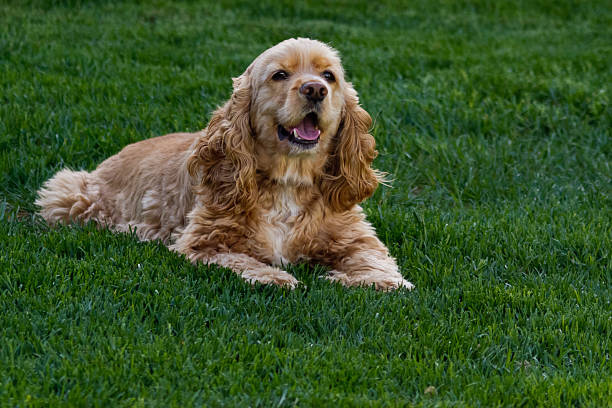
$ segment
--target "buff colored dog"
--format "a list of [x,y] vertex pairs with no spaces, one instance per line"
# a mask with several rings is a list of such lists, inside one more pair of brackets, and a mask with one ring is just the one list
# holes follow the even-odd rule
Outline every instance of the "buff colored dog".
[[117,231],[135,230],[139,238],[145,240],[159,239],[194,262],[213,263],[229,268],[250,282],[270,283],[293,288],[300,282],[281,268],[288,263],[307,262],[323,264],[331,269],[326,278],[348,286],[373,285],[379,290],[412,289],[413,285],[402,277],[394,260],[367,221],[359,204],[374,192],[383,175],[370,167],[376,154],[374,138],[369,134],[371,116],[359,106],[357,94],[345,77],[338,53],[322,42],[301,38],[285,40],[257,57],[241,76],[234,79],[233,93],[228,101],[215,111],[206,129],[195,133],[176,133],[134,143],[103,162],[93,172],[62,170],[44,184],[38,193],[37,204],[43,217],[51,224],[92,221]]

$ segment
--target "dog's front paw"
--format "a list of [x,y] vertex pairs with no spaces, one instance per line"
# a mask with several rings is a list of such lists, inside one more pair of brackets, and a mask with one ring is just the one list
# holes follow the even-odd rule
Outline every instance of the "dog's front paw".
[[273,284],[282,287],[294,289],[299,285],[300,281],[290,274],[277,268],[270,267],[268,268],[245,271],[240,275],[248,282],[254,284],[257,282],[264,284]]
[[399,276],[398,278],[385,279],[378,282],[374,282],[377,290],[390,291],[400,289],[405,289],[410,291],[414,289],[415,285]]
[[347,273],[335,270],[331,270],[325,278],[333,282],[339,282],[348,287],[355,286],[369,286],[374,285],[377,290],[384,291],[389,291],[396,290],[401,288],[409,290],[413,290],[415,287],[412,283],[406,280],[398,273],[388,273],[377,271],[370,271],[366,273]]

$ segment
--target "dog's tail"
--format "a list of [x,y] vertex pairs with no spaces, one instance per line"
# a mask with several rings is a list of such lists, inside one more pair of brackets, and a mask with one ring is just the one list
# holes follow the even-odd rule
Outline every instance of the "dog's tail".
[[64,223],[68,223],[72,221],[83,221],[85,213],[92,205],[92,201],[87,195],[87,188],[89,173],[85,171],[73,171],[69,169],[63,169],[50,179],[45,182],[43,186],[38,192],[38,197],[34,204],[40,207],[40,214],[49,224]]

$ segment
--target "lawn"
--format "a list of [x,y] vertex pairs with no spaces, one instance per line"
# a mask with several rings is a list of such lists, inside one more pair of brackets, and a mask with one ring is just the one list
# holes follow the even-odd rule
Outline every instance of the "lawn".
[[[0,8],[0,406],[408,406],[610,406],[612,395],[612,108],[612,7],[606,1],[387,1],[292,2],[288,1],[161,1],[141,2],[5,0]],[[191,264],[157,242],[141,243],[128,234],[114,234],[91,225],[50,229],[35,214],[34,197],[41,183],[63,167],[90,170],[129,143],[174,131],[194,131],[205,127],[212,110],[230,96],[232,82],[262,50],[294,35],[325,40],[340,51],[347,74],[373,118],[379,153],[374,166],[392,174],[393,187],[382,187],[363,205],[368,217],[397,260],[404,276],[418,287],[414,292],[379,293],[369,288],[347,289],[319,278],[325,269],[301,264],[287,268],[306,285],[293,291],[247,284],[227,269]]]

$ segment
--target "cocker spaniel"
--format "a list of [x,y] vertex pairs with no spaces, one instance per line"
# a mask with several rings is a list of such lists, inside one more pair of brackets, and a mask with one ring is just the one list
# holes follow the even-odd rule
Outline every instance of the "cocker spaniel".
[[93,221],[117,231],[134,231],[141,240],[160,239],[193,262],[213,263],[231,269],[250,282],[270,283],[293,288],[300,282],[281,268],[287,263],[314,262],[331,267],[327,279],[349,286],[373,285],[380,290],[414,287],[399,273],[397,264],[366,219],[359,204],[374,192],[383,176],[369,166],[377,154],[374,139],[368,132],[372,122],[368,113],[360,107],[356,91],[346,79],[336,50],[319,41],[299,38],[284,41],[264,52],[254,60],[242,75],[234,79],[231,98],[215,111],[206,129],[195,133],[175,133],[131,144],[99,165],[94,172],[61,170],[39,190],[37,202],[41,214],[50,224]]

